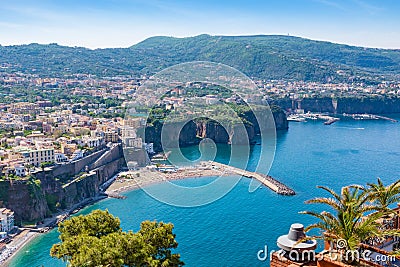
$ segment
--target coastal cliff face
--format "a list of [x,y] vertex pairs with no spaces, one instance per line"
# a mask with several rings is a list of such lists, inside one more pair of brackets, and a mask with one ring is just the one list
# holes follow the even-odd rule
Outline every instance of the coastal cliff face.
[[286,114],[280,106],[275,105],[271,105],[270,108],[273,118],[273,122],[272,124],[272,120],[268,117],[269,113],[261,112],[258,116],[259,122],[257,120],[255,116],[252,112],[246,112],[244,115],[244,119],[251,123],[252,126],[255,134],[260,134],[260,126],[257,124],[262,123],[264,129],[268,129],[275,128],[277,131],[286,130],[288,129],[288,123]]
[[292,100],[288,98],[279,99],[272,102],[286,110],[291,109],[304,109],[305,112],[325,112],[343,114],[341,113],[359,114],[363,113],[376,114],[400,113],[400,98],[376,97],[345,97],[334,99],[328,97],[322,98],[307,98],[299,100]]
[[280,107],[276,107],[273,111],[272,113],[274,118],[276,130],[287,130],[288,128],[288,124],[287,117],[285,113]]
[[207,120],[205,121],[201,121],[197,122],[197,134],[201,139],[208,138],[212,140],[217,143],[227,143],[238,144],[243,145],[254,139],[255,133],[255,127],[252,125],[246,124],[244,129],[242,124],[229,125],[226,130],[219,122],[212,120]]
[[396,113],[400,113],[400,98],[380,98],[377,97],[373,98],[344,98],[338,99],[336,113],[366,113],[375,114]]
[[49,214],[49,210],[46,201],[45,196],[38,184],[31,180],[23,180],[19,181],[1,181],[0,184],[1,198],[2,206],[9,208],[15,212],[15,223],[18,224],[22,221],[29,222],[43,219]]
[[213,140],[214,142],[219,143],[229,143],[230,141],[230,137],[228,133],[223,126],[219,123],[213,120],[208,120],[204,121],[201,121],[197,122],[197,135],[201,138],[208,138]]
[[[246,144],[250,142],[254,139],[255,135],[260,133],[260,128],[256,119],[256,118],[252,112],[246,112],[241,116],[246,122],[242,124],[245,126],[245,133],[243,126],[234,124],[224,128],[219,122],[209,119],[202,119],[195,121],[190,121],[185,124],[183,128],[178,122],[177,124],[171,123],[165,125],[164,134],[165,141],[164,145],[169,146],[176,147],[176,137],[179,136],[179,145],[182,147],[194,145],[198,144],[202,139],[207,138],[211,139],[217,143],[223,143]],[[285,112],[279,107],[275,106],[270,106],[275,123],[273,126],[270,119],[259,116],[263,119],[260,123],[264,123],[265,128],[269,129],[275,127],[276,130],[288,130],[288,123]],[[157,123],[157,124],[146,127],[145,134],[145,141],[154,144],[154,151],[159,152],[164,151],[161,142],[161,133],[163,125]]]
[[[160,152],[164,150],[161,144],[161,135],[163,130],[165,143],[164,141],[164,145],[171,147],[175,147],[177,142],[179,142],[179,145],[184,147],[185,146],[195,145],[199,143],[201,139],[197,137],[198,126],[194,121],[189,121],[182,127],[181,123],[169,123],[164,126],[160,123],[151,126],[147,126],[145,130],[145,141],[148,143],[153,143],[153,147],[156,152]],[[176,140],[178,136],[180,140]]]
[[299,107],[300,108],[308,111],[309,110],[314,110],[314,112],[326,112],[333,113],[337,112],[333,104],[333,99],[329,98],[312,98],[308,99],[304,99],[297,103]]
[[[116,146],[107,151],[90,156],[81,160],[52,168],[32,174],[32,178],[28,179],[13,181],[0,181],[0,205],[12,209],[15,213],[15,219],[17,225],[23,222],[39,221],[57,211],[57,208],[71,208],[76,204],[88,198],[97,196],[99,192],[99,186],[109,179],[125,165],[121,146]],[[87,173],[81,171],[87,165],[90,171]]]

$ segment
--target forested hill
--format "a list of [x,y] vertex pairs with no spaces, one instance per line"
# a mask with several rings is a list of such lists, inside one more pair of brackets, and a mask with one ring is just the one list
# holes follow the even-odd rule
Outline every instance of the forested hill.
[[389,50],[357,47],[305,39],[297,37],[272,35],[248,36],[218,36],[200,35],[195,37],[182,38],[164,37],[152,37],[129,48],[89,50],[85,48],[60,46],[56,44],[44,45],[35,44],[16,46],[0,46],[0,64],[7,66],[12,65],[7,70],[17,70],[47,76],[61,76],[72,73],[89,73],[101,76],[111,76],[121,74],[152,74],[166,67],[179,63],[196,60],[206,60],[223,63],[236,68],[249,76],[266,79],[287,79],[325,82],[330,81],[339,82],[353,80],[373,82],[383,77],[392,78],[400,72],[400,50]]

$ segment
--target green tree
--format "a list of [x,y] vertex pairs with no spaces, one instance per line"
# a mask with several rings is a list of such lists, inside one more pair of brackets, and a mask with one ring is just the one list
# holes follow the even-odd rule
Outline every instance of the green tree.
[[124,233],[120,227],[120,220],[112,215],[107,211],[96,210],[89,214],[77,216],[60,223],[59,228],[61,243],[53,245],[50,252],[51,256],[67,261],[72,266],[161,266],[166,267],[183,266],[184,264],[180,259],[180,254],[172,254],[172,249],[177,248],[178,244],[173,233],[173,225],[169,223],[144,221],[141,225],[141,229],[136,233],[130,231]]
[[[182,266],[183,262],[179,260],[181,259],[179,254],[172,254],[172,249],[176,249],[178,245],[177,241],[175,239],[175,234],[173,234],[173,224],[169,223],[145,221],[141,223],[141,228],[137,234],[141,242],[145,243],[149,253],[151,255],[146,262],[149,266]],[[127,256],[132,260],[135,260],[135,257],[131,257]],[[134,266],[139,266],[135,264]]]

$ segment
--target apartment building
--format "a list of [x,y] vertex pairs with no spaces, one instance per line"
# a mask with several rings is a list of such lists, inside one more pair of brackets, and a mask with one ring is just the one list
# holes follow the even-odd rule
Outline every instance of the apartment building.
[[14,212],[8,209],[4,208],[0,208],[0,231],[3,232],[8,232],[12,230],[14,226]]
[[104,144],[104,138],[100,137],[93,137],[85,136],[80,139],[77,140],[78,144],[78,145],[90,147],[89,148],[97,147],[100,146]]
[[19,147],[15,152],[19,153],[22,157],[24,160],[26,164],[30,164],[34,166],[39,167],[41,163],[48,162],[54,162],[54,148],[49,148],[35,149],[27,147]]
[[123,125],[127,127],[139,128],[140,127],[145,126],[146,120],[143,118],[128,118],[130,119],[126,119],[123,121]]
[[104,134],[104,138],[106,143],[110,142],[115,143],[119,142],[119,136],[117,132],[113,131],[106,131]]

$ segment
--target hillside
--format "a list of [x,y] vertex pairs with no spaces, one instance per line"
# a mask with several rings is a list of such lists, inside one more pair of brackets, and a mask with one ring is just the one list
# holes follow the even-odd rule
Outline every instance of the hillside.
[[179,63],[196,60],[206,60],[223,63],[236,68],[249,76],[266,79],[287,79],[313,81],[343,81],[354,80],[372,82],[383,77],[394,78],[400,71],[400,50],[389,50],[357,47],[305,39],[297,37],[285,36],[218,36],[200,35],[195,37],[182,38],[164,37],[151,37],[129,48],[89,50],[85,48],[60,46],[56,44],[44,45],[35,44],[16,46],[0,46],[0,64],[11,64],[10,70],[15,70],[44,75],[62,76],[66,74],[77,73],[89,73],[101,76],[109,76],[121,74],[152,74],[166,67]]

